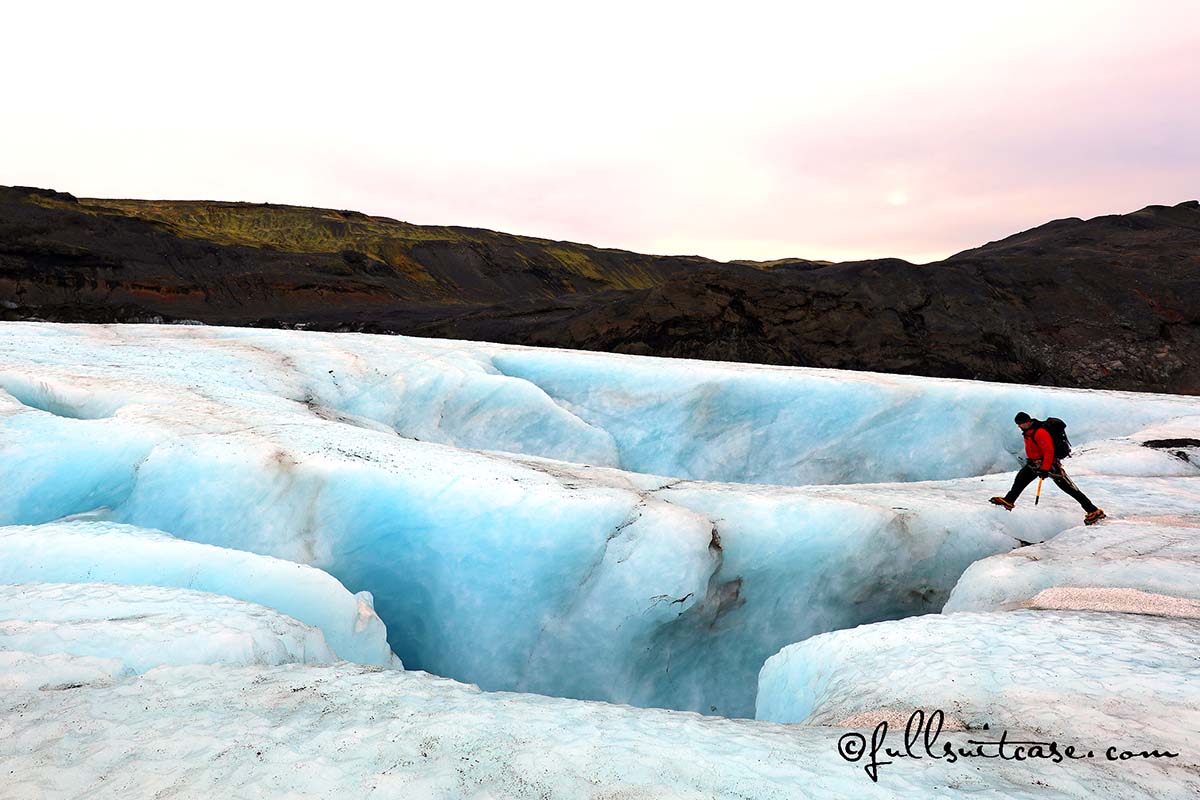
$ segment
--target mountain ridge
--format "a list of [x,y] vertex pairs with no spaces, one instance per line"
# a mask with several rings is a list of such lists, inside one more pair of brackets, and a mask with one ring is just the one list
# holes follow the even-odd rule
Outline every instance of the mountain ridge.
[[1200,201],[1148,206],[1130,213],[1054,220],[924,265],[888,258],[833,263],[800,258],[719,262],[699,256],[660,256],[459,226],[423,226],[355,211],[227,201],[167,201],[83,198],[34,187],[0,187],[0,319],[42,319],[67,322],[199,321],[204,323],[408,334],[668,356],[869,370],[1090,388],[1200,394]]

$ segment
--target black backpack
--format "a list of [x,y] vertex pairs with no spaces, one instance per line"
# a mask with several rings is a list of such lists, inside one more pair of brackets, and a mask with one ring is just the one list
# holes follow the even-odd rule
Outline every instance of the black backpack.
[[1066,423],[1061,419],[1053,417],[1049,417],[1040,424],[1051,435],[1054,445],[1055,459],[1069,458],[1071,455],[1071,445],[1066,433]]

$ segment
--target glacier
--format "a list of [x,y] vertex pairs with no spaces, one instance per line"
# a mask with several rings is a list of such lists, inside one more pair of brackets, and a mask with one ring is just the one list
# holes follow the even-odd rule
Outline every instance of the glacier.
[[119,674],[136,674],[164,665],[198,664],[271,665],[293,662],[318,663],[337,660],[320,631],[264,607],[215,594],[185,590],[100,583],[29,583],[0,585],[0,651],[49,656],[62,654],[120,661]]
[[34,526],[0,527],[0,584],[105,582],[182,588],[212,593],[265,606],[321,630],[326,641],[341,658],[360,663],[396,667],[402,666],[386,644],[386,628],[374,611],[370,593],[351,594],[330,575],[308,566],[246,552],[179,540],[164,533],[100,520],[77,519]]
[[[1149,776],[1157,775],[1173,796],[1196,796],[1200,783],[1200,619],[1177,620],[1139,614],[1020,609],[1002,613],[934,614],[824,634],[786,648],[765,663],[760,678],[758,717],[763,720],[843,727],[873,728],[890,719],[895,738],[901,738],[906,718],[916,709],[942,710],[951,731],[943,738],[995,740],[1003,729],[1011,741],[1054,741],[1100,755],[1156,751],[1175,755],[1143,760]],[[1100,796],[1126,796],[1107,786]]]
[[[766,662],[761,673],[758,719],[828,725],[887,708],[942,708],[967,729],[980,729],[984,722],[1024,728],[1041,733],[1123,732],[1130,741],[1148,740],[1192,753],[1193,764],[1200,739],[1200,620],[1176,620],[1139,614],[1017,609],[1006,613],[967,612],[925,615],[823,634],[785,648]],[[1103,643],[1104,658],[1095,658],[1099,643]]]
[[[946,729],[993,741],[1001,728],[1015,741],[1074,743],[1103,759],[1144,759],[1143,792],[1191,797],[1200,791],[1200,599],[1200,560],[1197,549],[1200,513],[1167,515],[1148,514],[1091,528],[1075,527],[1041,543],[979,560],[961,576],[942,612],[825,633],[786,647],[766,661],[760,673],[755,715],[759,720],[864,730],[863,737],[891,728],[898,739],[915,713],[943,712]],[[1102,784],[1091,788],[1098,796],[1125,797],[1128,790]]]
[[[42,609],[0,653],[0,685],[23,693],[21,719],[0,713],[16,749],[0,747],[0,763],[36,776],[26,790],[61,797],[112,776],[121,755],[104,743],[129,726],[96,722],[134,716],[150,733],[129,736],[138,758],[154,762],[156,738],[178,756],[187,747],[171,728],[196,713],[210,757],[229,758],[229,773],[190,769],[180,785],[196,795],[219,774],[260,771],[246,796],[277,786],[371,787],[423,796],[589,795],[588,786],[628,784],[649,796],[792,796],[799,780],[820,796],[939,795],[950,782],[988,796],[1088,796],[1088,785],[1132,797],[1178,783],[1174,767],[1090,764],[1057,778],[1020,765],[952,771],[908,764],[878,787],[833,752],[838,722],[956,699],[921,684],[898,644],[891,667],[912,693],[875,680],[885,667],[863,654],[888,627],[968,667],[981,637],[1017,648],[1024,615],[1060,615],[1036,631],[1065,630],[1083,643],[1113,627],[1112,653],[1177,646],[1188,619],[1158,619],[1159,628],[1085,621],[1117,612],[1074,610],[1061,592],[1086,589],[1093,564],[1107,564],[1106,588],[1184,599],[1189,528],[1200,502],[1198,462],[1142,443],[1200,432],[1200,399],[640,357],[369,335],[165,326],[0,325],[0,583],[96,606],[85,635]],[[1006,490],[1021,456],[1013,412],[1066,417],[1077,452],[1070,474],[1116,520],[1078,531],[1080,509],[1053,487],[1008,513],[982,502]],[[155,597],[169,638],[224,624],[228,641],[191,666],[164,641],[158,664],[132,639],[92,633],[121,622],[104,607],[150,608]],[[1005,718],[978,660],[965,717],[1053,729],[1062,719],[1038,717],[1030,694]],[[242,753],[238,730],[256,731],[269,720],[324,732],[317,703],[338,708],[325,745],[290,740]],[[872,684],[865,706],[830,694],[829,713],[814,725],[796,690],[817,675]],[[72,719],[93,719],[94,755],[57,777],[35,769],[36,759],[62,759],[63,708]],[[381,773],[386,748],[436,726],[437,708],[449,709],[434,770],[412,752]],[[1055,663],[1057,650],[1014,649],[1043,672],[1064,666],[1102,684],[1109,676],[1074,648]],[[1123,535],[1176,554],[1174,572],[1142,562],[1114,566]],[[1121,658],[1114,685],[1136,682],[1154,666]],[[244,710],[222,700],[249,686],[265,688]],[[1147,611],[1146,599],[1121,595],[1122,608]],[[291,642],[278,651],[256,644],[258,636]],[[290,776],[285,765],[313,761],[318,767]],[[1116,602],[1112,593],[1089,599],[1090,610]],[[1162,675],[1178,681],[1185,668],[1167,664]],[[1041,696],[1061,705],[1064,685]],[[172,699],[138,712],[158,692]],[[136,786],[167,788],[141,773]],[[1090,718],[1112,732],[1114,715]]]
[[[1004,490],[1020,444],[1009,423],[1014,406],[1069,417],[1086,466],[1091,436],[1117,438],[1198,416],[1195,399],[620,356],[396,337],[164,326],[52,326],[12,322],[0,340],[0,480],[10,489],[0,507],[0,524],[43,525],[78,513],[168,533],[179,539],[311,565],[373,599],[393,649],[405,665],[497,690],[504,689],[751,717],[758,669],[779,648],[819,632],[940,609],[959,575],[974,561],[1069,529],[1079,517],[1062,498],[1047,497],[1035,516],[997,514],[978,499]],[[1199,499],[1184,477],[1171,474],[1156,495],[1144,478],[1137,493],[1160,510],[1184,510]],[[1125,490],[1122,478],[1102,474],[1084,483],[1102,505]]]
[[981,560],[968,568],[956,585],[944,608],[945,612],[998,610],[1019,607],[1045,590],[1056,587],[1098,587],[1131,589],[1182,598],[1200,599],[1200,520],[1187,516],[1162,516],[1131,520],[1117,520],[1096,529],[1075,527],[1040,545]]
[[[877,783],[836,754],[837,731],[519,694],[485,692],[445,679],[342,662],[324,665],[163,667],[114,685],[102,679],[69,690],[21,691],[0,694],[0,768],[11,796],[40,798],[157,796],[429,798],[433,800],[486,800],[490,798],[642,798],[698,800],[702,798],[953,798],[965,795],[993,800],[1092,798],[1186,798],[1192,786],[1175,787],[1145,764],[1086,762],[1062,766],[1009,761],[980,764],[920,761],[883,768]],[[59,665],[83,682],[90,665]]]

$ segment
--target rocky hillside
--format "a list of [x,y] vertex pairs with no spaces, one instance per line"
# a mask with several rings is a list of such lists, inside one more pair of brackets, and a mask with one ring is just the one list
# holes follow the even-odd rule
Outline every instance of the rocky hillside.
[[567,293],[638,289],[661,284],[673,273],[710,261],[694,258],[663,258],[468,228],[421,226],[349,211],[245,203],[77,199],[69,194],[19,187],[0,187],[0,299],[57,319],[117,319],[144,316],[191,318],[213,324],[261,324],[269,317],[298,323],[349,310],[365,320],[387,310],[487,304],[518,298],[550,298]]
[[348,211],[237,203],[75,199],[71,195],[36,189],[0,187],[0,318],[66,321],[199,321],[211,324],[291,326],[413,334],[659,355],[829,367],[1097,388],[1200,393],[1200,202],[1150,207],[1126,215],[1060,220],[920,267],[897,259],[839,263],[800,260],[720,263],[696,257],[660,257],[466,228],[420,226]]

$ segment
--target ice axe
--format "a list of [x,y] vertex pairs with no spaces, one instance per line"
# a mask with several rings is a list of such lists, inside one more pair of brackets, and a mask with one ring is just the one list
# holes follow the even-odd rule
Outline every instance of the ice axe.
[[1039,478],[1039,481],[1035,498],[1035,506],[1037,506],[1040,499],[1040,495],[1044,478]]

